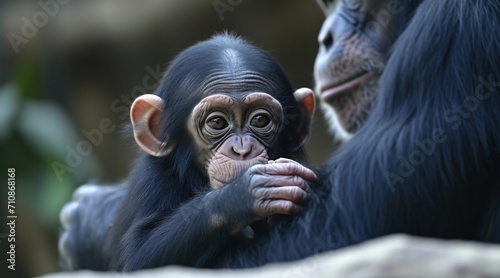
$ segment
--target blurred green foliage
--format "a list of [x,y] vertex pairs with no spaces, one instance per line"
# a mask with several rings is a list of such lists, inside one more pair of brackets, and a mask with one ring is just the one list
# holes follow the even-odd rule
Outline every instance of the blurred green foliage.
[[36,218],[48,228],[56,228],[58,224],[58,213],[63,204],[68,201],[72,192],[77,185],[87,181],[90,177],[97,176],[99,167],[92,155],[83,160],[81,164],[67,172],[59,179],[53,167],[54,162],[65,163],[68,154],[66,148],[77,145],[79,136],[68,116],[64,110],[53,102],[36,100],[36,89],[29,84],[37,84],[31,78],[37,75],[28,67],[26,72],[22,72],[22,77],[19,82],[13,83],[0,87],[0,169],[16,168],[17,178],[17,187],[18,205],[25,207],[34,213]]

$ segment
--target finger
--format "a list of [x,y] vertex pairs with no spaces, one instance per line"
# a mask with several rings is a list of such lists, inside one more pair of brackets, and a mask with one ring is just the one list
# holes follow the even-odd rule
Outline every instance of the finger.
[[310,194],[302,189],[298,187],[292,186],[287,186],[283,187],[259,188],[255,190],[254,195],[257,199],[262,200],[287,200],[299,205],[307,204],[310,199]]
[[275,159],[275,163],[299,163],[291,159],[287,158],[280,158],[276,160]]
[[303,211],[304,207],[301,206],[289,201],[285,200],[275,200],[268,203],[266,209],[267,216],[276,215],[276,214],[289,215],[296,214],[302,211]]
[[266,189],[264,188],[278,187],[293,186],[298,187],[307,192],[311,192],[311,189],[307,181],[301,177],[297,176],[281,176],[259,175],[254,175],[251,179],[252,188],[257,189],[261,188]]
[[296,176],[298,176],[304,179],[311,181],[316,181],[317,177],[315,173],[311,170],[305,167],[298,163],[293,161],[294,162],[282,163],[278,163],[262,165],[258,165],[252,166],[250,171],[263,174],[270,175]]
[[305,191],[306,192],[311,192],[310,186],[309,185],[307,181],[302,178],[298,176],[273,176],[269,177],[265,177],[264,179],[266,183],[266,184],[263,185],[266,187],[285,187],[289,186],[298,187]]

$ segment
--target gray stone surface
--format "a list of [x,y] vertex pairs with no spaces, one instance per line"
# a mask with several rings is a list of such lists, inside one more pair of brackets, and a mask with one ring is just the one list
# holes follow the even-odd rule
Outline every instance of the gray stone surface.
[[299,261],[289,263],[271,264],[262,267],[242,270],[205,270],[171,266],[167,267],[124,274],[120,273],[101,273],[86,271],[67,273],[57,273],[41,276],[45,278],[80,277],[152,277],[177,277],[184,278],[207,277],[220,278],[239,277],[243,278],[306,277],[413,277],[500,277],[500,245],[491,245],[461,241],[449,241],[412,237],[401,235],[394,235],[370,241],[356,246],[322,254]]

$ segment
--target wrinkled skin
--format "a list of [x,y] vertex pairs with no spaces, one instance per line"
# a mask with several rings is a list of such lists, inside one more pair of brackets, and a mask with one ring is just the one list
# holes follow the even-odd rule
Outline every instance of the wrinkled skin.
[[229,184],[229,186],[217,191],[213,191],[206,196],[211,204],[222,204],[211,198],[219,198],[222,200],[231,200],[233,197],[236,204],[229,212],[225,207],[216,206],[211,217],[214,227],[228,229],[233,233],[241,230],[244,226],[249,225],[259,220],[275,215],[290,215],[298,213],[302,211],[310,198],[310,188],[308,184],[316,181],[316,176],[314,172],[298,163],[289,159],[281,158],[275,161],[271,161],[266,165],[256,165],[251,167],[235,182]]
[[332,1],[324,0],[318,2],[327,17],[324,22],[318,37],[318,42],[320,46],[315,63],[314,72],[316,84],[316,92],[321,101],[321,106],[329,123],[331,130],[337,138],[344,140],[350,139],[354,133],[358,131],[370,114],[373,104],[376,99],[379,79],[384,69],[389,49],[397,36],[394,17],[401,13],[402,9],[397,2],[389,0],[338,0]]
[[230,182],[239,175],[241,171],[245,170],[254,165],[267,163],[269,158],[267,150],[275,143],[283,124],[283,110],[280,103],[268,93],[243,93],[234,95],[226,94],[217,94],[204,98],[194,109],[189,121],[190,133],[195,140],[198,153],[198,164],[209,177],[211,187],[218,189]]

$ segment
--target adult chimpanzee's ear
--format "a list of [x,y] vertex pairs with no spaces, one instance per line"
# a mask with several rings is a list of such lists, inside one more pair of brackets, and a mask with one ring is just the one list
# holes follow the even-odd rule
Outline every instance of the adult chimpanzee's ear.
[[138,97],[131,106],[130,115],[134,131],[134,136],[137,143],[145,152],[153,156],[160,157],[166,156],[172,151],[172,147],[164,149],[166,142],[159,141],[159,137],[161,132],[160,119],[165,106],[164,100],[155,95],[150,94],[146,94]]
[[300,122],[298,122],[297,127],[298,127],[297,131],[299,135],[300,143],[298,147],[302,147],[306,143],[309,138],[311,128],[311,124],[313,115],[315,108],[315,98],[314,94],[312,90],[308,88],[300,88],[294,92],[294,97],[298,104],[300,108],[301,113]]

